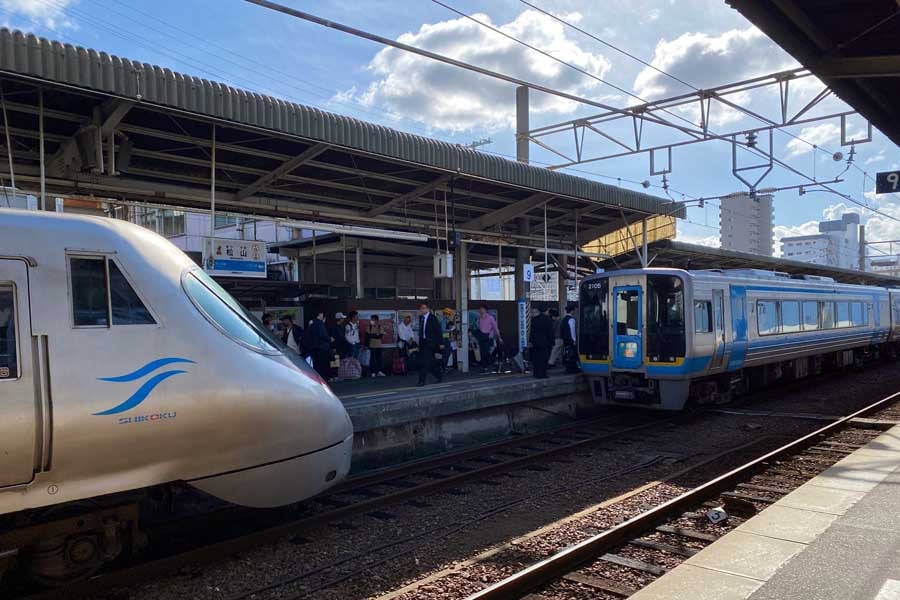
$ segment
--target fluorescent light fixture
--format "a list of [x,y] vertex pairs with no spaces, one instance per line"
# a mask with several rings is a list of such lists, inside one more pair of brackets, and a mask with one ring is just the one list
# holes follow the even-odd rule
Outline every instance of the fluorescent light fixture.
[[420,242],[429,240],[429,236],[417,233],[400,231],[395,231],[347,225],[330,224],[306,221],[288,220],[279,220],[280,224],[287,227],[332,233],[360,237],[366,237],[389,240],[416,241]]

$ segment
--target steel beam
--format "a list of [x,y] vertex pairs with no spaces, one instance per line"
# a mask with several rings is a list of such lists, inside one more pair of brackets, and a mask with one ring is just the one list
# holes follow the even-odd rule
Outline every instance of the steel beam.
[[888,56],[836,57],[823,59],[813,68],[821,77],[847,78],[868,77],[900,77],[900,55],[890,55]]
[[432,191],[443,185],[451,179],[452,175],[446,174],[425,184],[419,186],[413,190],[397,197],[379,206],[373,208],[366,214],[370,217],[374,217],[380,215],[405,202],[418,199],[419,197]]
[[243,188],[236,193],[236,198],[240,200],[248,197],[263,189],[274,182],[326,151],[330,145],[323,143],[318,143],[313,145],[295,157],[286,161],[276,169],[258,178],[257,180]]
[[505,222],[516,217],[521,216],[533,209],[549,201],[554,197],[549,194],[543,193],[536,193],[528,197],[465,223],[463,227],[467,229],[478,230],[483,230],[488,228]]

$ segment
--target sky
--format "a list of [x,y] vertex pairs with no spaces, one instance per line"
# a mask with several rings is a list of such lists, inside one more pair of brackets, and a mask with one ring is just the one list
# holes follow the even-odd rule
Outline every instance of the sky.
[[[104,51],[414,133],[462,144],[490,138],[479,150],[513,158],[515,154],[515,86],[418,57],[237,0],[0,0],[0,24],[51,38]],[[281,0],[288,6],[603,104],[621,108],[797,67],[797,63],[722,0],[633,0],[613,3],[590,0],[347,0]],[[829,186],[836,192],[786,190],[775,193],[775,237],[817,233],[817,222],[851,211],[860,213],[869,240],[900,240],[900,194],[874,196],[874,172],[900,167],[900,150],[876,129],[871,142],[856,144],[853,165],[846,165],[850,146],[841,147],[840,120],[833,118],[776,132],[772,140],[775,157],[801,173],[794,173],[776,164],[760,181],[758,188],[790,187],[839,177],[845,181]],[[662,176],[651,175],[648,153],[582,164],[564,170],[572,174],[642,191],[680,201],[744,191],[748,188],[732,174],[732,145],[721,140],[675,148],[665,190]],[[530,116],[532,129],[598,114],[598,108],[532,91]],[[700,206],[693,202],[677,228],[680,241],[718,245],[718,199]],[[759,121],[720,105],[710,111],[710,129],[719,134],[758,126]],[[779,114],[777,86],[732,96],[762,116]],[[797,111],[822,89],[822,84],[810,76],[791,85],[790,108]],[[584,139],[583,157],[612,154],[616,144],[593,133]],[[644,128],[643,145],[682,140],[685,134],[651,125]],[[542,139],[570,159],[575,154],[572,130]],[[570,162],[532,143],[531,161],[541,166]],[[698,122],[699,109],[693,105],[673,110],[670,119],[677,123]],[[807,114],[830,115],[850,109],[834,97]],[[866,123],[859,116],[847,118],[847,137],[864,136]],[[621,121],[602,130],[615,136],[634,136],[631,122]],[[760,157],[745,150],[738,153],[739,167],[757,165]],[[745,179],[757,179],[766,169],[743,172]],[[543,14],[527,3],[558,16],[568,25]],[[761,134],[757,146],[768,149],[768,135]],[[511,37],[526,42],[549,56],[516,43]],[[832,156],[839,150],[845,157],[837,162]],[[667,160],[659,153],[656,167]]]

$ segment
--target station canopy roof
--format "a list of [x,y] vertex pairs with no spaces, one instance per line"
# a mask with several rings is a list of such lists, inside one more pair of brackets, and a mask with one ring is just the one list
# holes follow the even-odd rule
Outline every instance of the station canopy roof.
[[[223,211],[412,231],[433,235],[445,228],[444,207],[464,238],[503,238],[541,246],[546,203],[548,237],[572,248],[576,217],[580,244],[624,225],[658,213],[684,217],[684,207],[669,200],[510,160],[449,143],[418,136],[146,64],[6,29],[0,29],[0,78],[10,125],[17,187],[36,190],[40,175],[39,106],[43,103],[47,191],[52,194],[87,195],[198,209],[210,207],[211,163],[215,146],[216,207]],[[515,225],[520,217],[530,222],[531,233],[521,233]],[[9,178],[7,160],[1,160],[0,175]],[[115,140],[115,162],[111,165],[110,138]]]
[[[661,240],[648,245],[651,267],[669,267],[689,270],[712,269],[756,269],[786,273],[790,275],[811,275],[829,277],[838,282],[889,287],[900,287],[900,278],[877,273],[832,267],[717,248],[679,242],[671,240]],[[640,260],[633,251],[601,262],[600,266],[606,270],[641,268]]]
[[896,0],[727,0],[727,2],[824,82],[834,92],[888,136],[894,143],[900,145],[900,57],[900,18],[896,18],[900,6]]

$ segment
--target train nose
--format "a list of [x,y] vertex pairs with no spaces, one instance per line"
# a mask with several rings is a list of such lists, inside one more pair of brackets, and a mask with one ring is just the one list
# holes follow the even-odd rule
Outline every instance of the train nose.
[[314,374],[304,371],[302,377],[290,377],[281,384],[279,396],[277,407],[269,403],[268,430],[254,433],[266,450],[257,454],[257,463],[254,467],[190,482],[196,487],[232,503],[254,507],[276,507],[300,501],[317,494],[343,480],[349,472],[353,445],[353,427],[348,414],[340,400],[324,382]]

